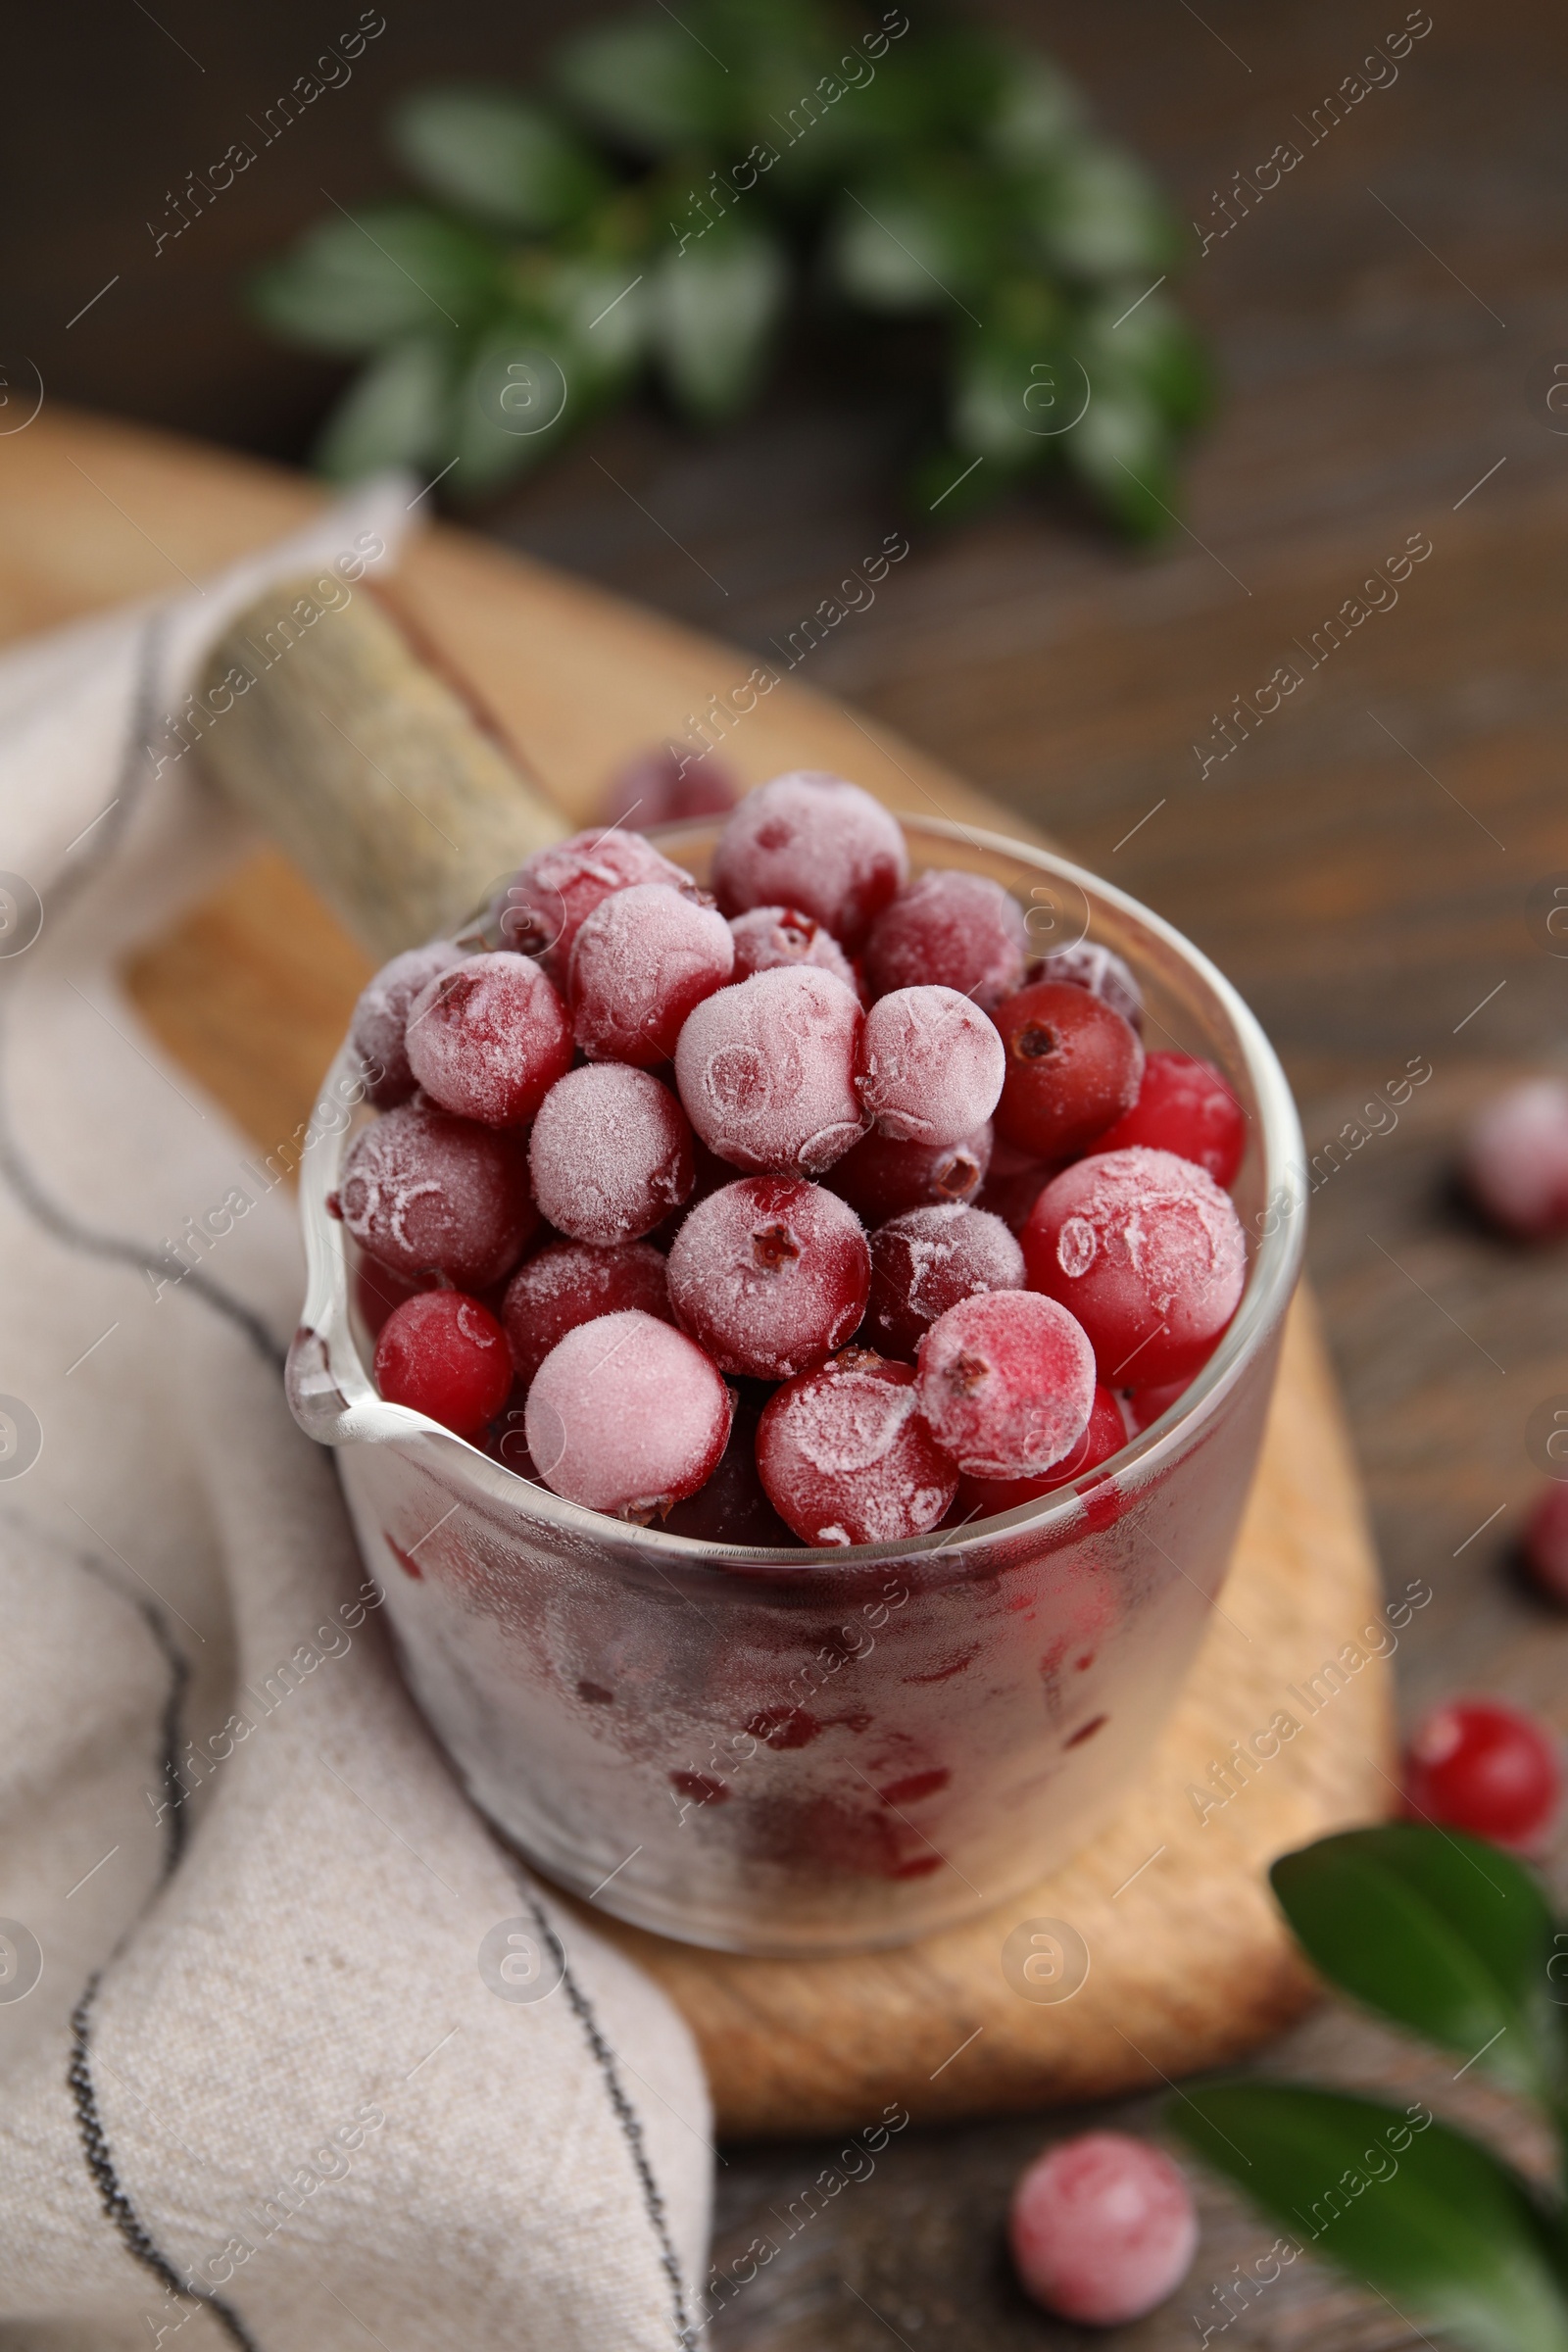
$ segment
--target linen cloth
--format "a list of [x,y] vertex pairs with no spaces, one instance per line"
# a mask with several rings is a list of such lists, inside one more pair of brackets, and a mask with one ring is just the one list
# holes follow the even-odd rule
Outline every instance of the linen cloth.
[[[661,1991],[527,1874],[468,1803],[399,1680],[326,1455],[295,1430],[281,1392],[280,1360],[304,1289],[292,1194],[256,1183],[262,1157],[143,1030],[115,977],[118,963],[252,844],[161,730],[218,627],[265,585],[373,538],[394,549],[410,485],[381,484],[293,540],[178,601],[79,625],[0,659],[0,865],[42,900],[43,927],[31,944],[27,888],[0,880],[0,2338],[8,2352],[236,2345],[266,2352],[659,2348],[698,2339],[710,2182],[710,2105],[691,2036]],[[499,1998],[478,1949],[507,1949],[507,1924],[564,1976],[545,1999]],[[236,1188],[259,1198],[200,1251],[173,1246]]]

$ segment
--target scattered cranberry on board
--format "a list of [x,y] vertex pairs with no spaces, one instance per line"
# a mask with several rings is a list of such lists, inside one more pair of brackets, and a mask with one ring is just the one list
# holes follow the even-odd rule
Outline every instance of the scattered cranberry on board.
[[1021,2285],[1036,2302],[1061,2319],[1102,2328],[1124,2325],[1152,2312],[1176,2289],[1190,2267],[1200,2237],[1196,2209],[1185,2177],[1168,2156],[1141,2138],[1099,2130],[1054,2145],[1023,2173],[1014,2189],[1008,2220],[1009,2245]]
[[1497,1701],[1479,1699],[1450,1701],[1430,1711],[1416,1728],[1405,1753],[1404,1789],[1407,1810],[1413,1817],[1467,1832],[1526,1855],[1539,1854],[1548,1842],[1560,1809],[1563,1782],[1560,1741],[1539,1719]]
[[1523,1554],[1528,1571],[1538,1590],[1560,1605],[1568,1606],[1568,1483],[1548,1485],[1538,1498],[1527,1521],[1523,1541]]
[[1473,1119],[1464,1146],[1462,1170],[1470,1196],[1492,1223],[1520,1240],[1541,1241],[1568,1233],[1568,1082],[1541,1078],[1513,1087],[1494,1100]]

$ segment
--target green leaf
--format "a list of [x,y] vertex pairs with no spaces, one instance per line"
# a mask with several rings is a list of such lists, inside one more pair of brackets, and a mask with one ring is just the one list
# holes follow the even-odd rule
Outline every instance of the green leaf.
[[351,481],[390,465],[422,466],[440,449],[448,419],[454,373],[451,350],[427,338],[414,338],[393,346],[369,365],[333,411],[313,452],[316,468],[332,480]]
[[1173,2105],[1168,2119],[1191,2147],[1321,2258],[1382,2292],[1404,2319],[1444,2329],[1473,2352],[1568,2352],[1568,2312],[1546,2245],[1544,2227],[1519,2176],[1460,2132],[1377,2103],[1299,2085],[1247,2082],[1201,2086]]
[[828,230],[826,267],[841,291],[870,310],[896,313],[957,312],[963,296],[974,297],[993,272],[1000,220],[994,194],[966,174],[935,163],[901,178],[878,179],[850,190]]
[[1157,293],[1140,301],[1140,287],[1126,283],[1088,306],[1074,341],[1095,380],[1109,387],[1127,382],[1152,397],[1167,423],[1177,427],[1192,426],[1210,411],[1214,397],[1213,373],[1203,347],[1177,311]]
[[682,251],[668,253],[658,266],[650,283],[650,336],[674,398],[689,415],[704,422],[716,422],[736,413],[757,387],[788,290],[789,272],[783,252],[774,240],[723,221]]
[[1001,163],[1029,172],[1055,161],[1084,129],[1084,107],[1072,82],[1046,59],[1021,51],[1005,79],[985,133],[985,146]]
[[1488,1843],[1418,1824],[1400,1823],[1337,1835],[1280,1859],[1270,1872],[1274,1890],[1298,1940],[1320,1974],[1362,2005],[1482,2067],[1508,2084],[1550,2102],[1561,2086],[1561,2047],[1546,1973],[1552,1950],[1552,1918],[1539,1885],[1525,1868]]
[[409,94],[394,110],[389,127],[392,149],[411,175],[440,200],[501,227],[521,232],[548,232],[580,216],[609,188],[608,176],[583,142],[539,107],[500,90],[440,88]]
[[1021,186],[1020,210],[1049,265],[1087,282],[1168,269],[1181,252],[1180,242],[1171,216],[1149,177],[1131,158],[1104,144],[1080,141],[1069,145],[1054,168]]
[[1093,395],[1078,423],[1061,438],[1062,454],[1068,468],[1132,536],[1154,540],[1175,528],[1175,490],[1170,435],[1153,401],[1133,386],[1122,385],[1110,390],[1092,378]]
[[659,155],[686,144],[700,144],[725,127],[730,106],[725,94],[726,63],[672,22],[637,17],[598,26],[564,44],[554,56],[553,74],[564,97],[595,124],[638,151]]
[[263,270],[252,281],[251,303],[264,322],[289,339],[333,352],[358,353],[413,333],[470,326],[497,301],[498,254],[489,240],[419,206],[368,207],[353,218],[333,217],[312,228],[288,256]]

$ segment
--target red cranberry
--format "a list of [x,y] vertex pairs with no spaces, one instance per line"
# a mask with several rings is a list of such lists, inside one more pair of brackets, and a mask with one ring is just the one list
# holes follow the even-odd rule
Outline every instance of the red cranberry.
[[881,1132],[895,1139],[936,1149],[957,1145],[989,1119],[999,1098],[1006,1068],[1005,1053],[991,1017],[953,989],[923,985],[898,991],[875,1002],[865,1016],[858,1056],[857,1083],[861,1102]]
[[734,947],[728,925],[715,909],[660,884],[644,884],[611,895],[580,924],[570,959],[568,992],[576,1043],[591,1059],[651,1067],[671,1059],[685,1018],[697,1004],[730,980]]
[[994,1144],[985,1180],[975,1204],[1000,1216],[1014,1234],[1021,1234],[1041,1191],[1061,1166],[1060,1160],[1044,1161],[998,1137]]
[[785,1178],[754,1178],[731,1184],[690,1211],[677,1234],[668,1258],[669,1295],[676,1317],[723,1370],[776,1381],[815,1367],[852,1336],[862,1318],[868,1294],[870,1261],[865,1236],[852,1209],[823,1188]]
[[478,1300],[457,1290],[428,1291],[406,1300],[387,1318],[376,1347],[373,1370],[376,1387],[384,1400],[413,1408],[466,1439],[473,1438],[503,1409],[512,1387],[513,1366],[501,1325]]
[[1144,1008],[1142,992],[1134,972],[1121,956],[1106,948],[1085,942],[1035,961],[1026,974],[1026,985],[1047,981],[1076,986],[1104,1001],[1128,1021],[1135,1031],[1142,1034]]
[[495,906],[502,937],[508,948],[538,956],[556,978],[564,981],[577,931],[584,919],[612,893],[640,884],[661,883],[679,890],[695,891],[692,875],[663,857],[641,833],[609,828],[584,831],[533,854],[503,890]]
[[1225,1190],[1234,1181],[1246,1149],[1248,1116],[1217,1069],[1207,1061],[1179,1053],[1155,1052],[1147,1054],[1139,1095],[1131,1109],[1097,1139],[1095,1150],[1101,1153],[1140,1146],[1167,1151],[1198,1163]]
[[1114,1385],[1161,1385],[1197,1371],[1235,1313],[1248,1276],[1245,1237],[1231,1200],[1200,1166],[1169,1152],[1136,1148],[1081,1160],[1055,1177],[1040,1196],[1021,1240],[1031,1287],[1070,1308],[1094,1343],[1102,1378]]
[[568,1332],[542,1363],[529,1391],[525,1418],[526,1444],[540,1478],[559,1495],[592,1509],[642,1522],[702,1487],[723,1454],[730,1424],[731,1396],[708,1356],[684,1334],[641,1310],[627,1310],[601,1317]]
[[354,1298],[360,1314],[372,1339],[378,1337],[391,1313],[407,1299],[434,1286],[434,1278],[407,1279],[362,1251],[358,1255],[353,1274]]
[[1527,1522],[1523,1542],[1524,1559],[1537,1588],[1549,1598],[1568,1605],[1568,1484],[1553,1484],[1541,1493]]
[[986,1292],[1024,1289],[1024,1261],[1019,1245],[999,1218],[961,1203],[949,1203],[910,1210],[880,1227],[870,1236],[871,1277],[866,1330],[878,1348],[893,1356],[912,1360],[926,1329],[960,1298]]
[[937,1441],[970,1476],[1003,1480],[1040,1475],[1068,1455],[1084,1434],[1094,1404],[1094,1354],[1084,1332],[1064,1308],[1030,1292],[1013,1291],[973,1296],[949,1308],[925,1334],[917,1356],[918,1400]]
[[1543,1850],[1556,1822],[1562,1791],[1562,1771],[1558,1740],[1538,1719],[1495,1701],[1472,1700],[1440,1705],[1423,1719],[1411,1740],[1405,1756],[1405,1797],[1409,1813],[1530,1855]]
[[1036,1477],[1007,1481],[964,1477],[959,1484],[955,1512],[961,1522],[999,1515],[1073,1483],[1119,1453],[1128,1442],[1129,1432],[1120,1401],[1108,1388],[1097,1383],[1089,1422],[1077,1446],[1051,1470]]
[[538,1229],[539,1217],[528,1191],[525,1159],[520,1143],[490,1128],[443,1114],[418,1099],[388,1113],[357,1137],[346,1161],[338,1195],[344,1225],[366,1251],[408,1281],[437,1272],[465,1291],[485,1291],[510,1272]]
[[416,1083],[408,1058],[405,1034],[413,1003],[431,979],[465,960],[465,952],[450,941],[438,940],[396,956],[372,977],[359,998],[350,1025],[350,1044],[368,1071],[374,1068],[382,1074],[367,1083],[367,1099],[377,1107],[385,1110],[407,1100],[415,1091]]
[[608,826],[632,825],[644,832],[657,825],[727,813],[735,807],[739,789],[732,770],[710,752],[698,755],[671,745],[640,755],[618,770],[607,788],[603,804],[604,820]]
[[763,906],[797,906],[822,923],[851,952],[858,948],[872,920],[893,898],[906,878],[908,864],[901,828],[892,814],[862,789],[827,772],[805,770],[782,775],[747,796],[725,826],[713,858],[712,886],[726,914]]
[[1082,1152],[1136,1101],[1144,1066],[1143,1047],[1126,1020],[1099,998],[1069,984],[1047,982],[1025,988],[999,1007],[996,1019],[1006,1053],[1005,1080],[994,1117],[999,1133],[1017,1149],[1043,1158],[1063,1158]]
[[876,920],[865,948],[866,975],[877,997],[925,983],[951,988],[989,1011],[1022,986],[1028,942],[1023,913],[1016,901],[994,880],[958,869],[931,869],[909,883]]
[[804,963],[826,970],[859,993],[855,970],[838,942],[814,918],[797,909],[779,906],[759,906],[734,917],[730,924],[735,956],[734,977],[738,981],[763,970]]
[[777,1391],[761,1415],[756,1457],[763,1485],[778,1513],[805,1543],[818,1546],[897,1542],[922,1534],[941,1522],[957,1485],[956,1467],[939,1448],[918,1410],[912,1367],[851,1348],[816,1370],[797,1376]]
[[989,1121],[956,1146],[933,1149],[916,1143],[901,1143],[873,1132],[825,1171],[824,1182],[849,1202],[865,1223],[873,1225],[916,1207],[970,1201],[979,1191],[992,1156],[992,1129]]
[[501,953],[476,956],[430,980],[414,1002],[405,1035],[410,1066],[429,1099],[450,1112],[499,1128],[521,1127],[531,1121],[546,1093],[572,1064],[572,1038],[564,1006],[540,966],[524,955]]
[[551,1091],[538,1114],[528,1148],[534,1197],[547,1221],[573,1240],[607,1246],[633,1240],[650,1232],[690,1196],[694,1179],[692,1141],[687,1121],[670,1092],[648,1071],[612,1063],[585,1065],[568,1073]]
[[1064,2320],[1100,2327],[1119,2326],[1146,2316],[1170,2295],[1187,2273],[1198,2245],[1199,2225],[1192,2194],[1182,2174],[1162,2150],[1119,2132],[1094,2131],[1054,2145],[1024,2172],[1014,2190],[1008,2221],[1009,2244],[1021,2283],[1035,2301]]
[[1141,1435],[1165,1413],[1183,1396],[1192,1384],[1192,1376],[1184,1375],[1176,1380],[1134,1390],[1126,1396],[1124,1408],[1128,1430],[1132,1436]]
[[741,984],[720,990],[696,1007],[681,1030],[674,1062],[679,1092],[692,1125],[711,1151],[730,1164],[756,1172],[816,1174],[856,1143],[866,1123],[853,1080],[862,1015],[852,991],[826,971],[801,965],[761,972]]
[[506,1291],[502,1315],[517,1379],[525,1391],[547,1355],[569,1331],[590,1320],[632,1308],[672,1323],[663,1257],[642,1241],[609,1249],[566,1240],[544,1249],[517,1269]]
[[[722,1459],[708,1481],[696,1494],[674,1505],[664,1521],[667,1531],[686,1539],[730,1546],[792,1548],[799,1540],[776,1511],[765,1491],[757,1465],[756,1441],[762,1405],[760,1392],[750,1385],[736,1396],[734,1418]],[[777,1746],[806,1744],[805,1739],[789,1736],[791,1718],[798,1711],[783,1709],[784,1737],[775,1731],[768,1743]],[[754,1722],[747,1727],[755,1737],[764,1737]]]
[[1466,1184],[1479,1208],[1498,1227],[1523,1240],[1542,1240],[1568,1232],[1568,1083],[1544,1079],[1513,1087],[1487,1105],[1472,1123],[1466,1142],[1463,1165]]

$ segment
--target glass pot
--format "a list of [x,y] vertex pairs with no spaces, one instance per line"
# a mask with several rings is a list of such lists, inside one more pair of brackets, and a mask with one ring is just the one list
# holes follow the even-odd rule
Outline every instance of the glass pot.
[[[1231,1328],[1187,1393],[1107,1466],[1008,1515],[893,1544],[823,1550],[730,1547],[615,1521],[561,1499],[411,1409],[380,1401],[368,1378],[369,1338],[351,1301],[352,1244],[325,1206],[355,1129],[324,1136],[301,1168],[310,1288],[287,1370],[290,1403],[304,1430],[336,1449],[343,1488],[416,1697],[479,1805],[539,1870],[607,1911],[685,1941],[755,1954],[831,1953],[902,1942],[1008,1898],[1067,1860],[1112,1811],[1153,1744],[1193,1658],[1223,1578],[1253,1471],[1303,1237],[1302,1139],[1286,1080],[1254,1017],[1220,973],[1173,929],[1115,889],[1041,849],[940,820],[905,818],[911,866],[956,865],[994,877],[1023,901],[1040,954],[1090,938],[1128,959],[1146,991],[1146,1043],[1199,1053],[1218,1065],[1250,1118],[1248,1152],[1233,1193],[1250,1242],[1250,1279]],[[713,824],[662,828],[659,847],[703,877],[717,835]],[[328,1081],[350,1088],[358,1066],[345,1047]]]

